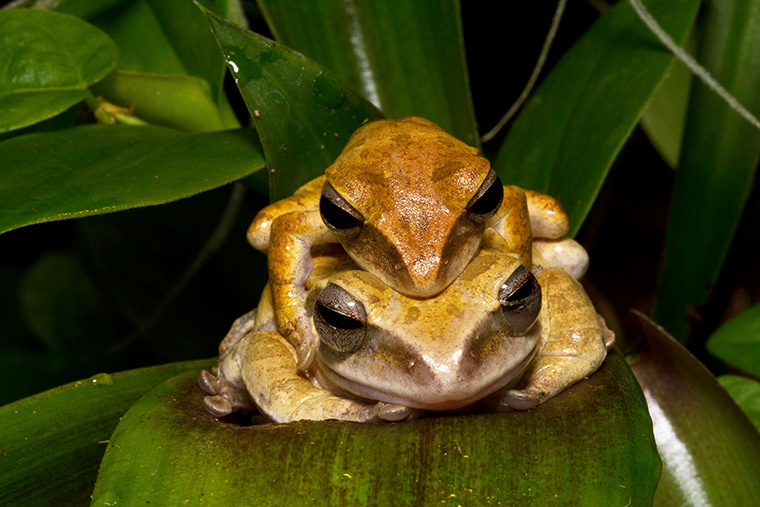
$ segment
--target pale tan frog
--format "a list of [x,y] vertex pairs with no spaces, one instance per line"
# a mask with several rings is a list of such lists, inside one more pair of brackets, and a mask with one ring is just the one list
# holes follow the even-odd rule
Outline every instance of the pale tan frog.
[[297,348],[277,330],[269,286],[264,292],[256,312],[240,318],[220,346],[218,377],[203,371],[199,384],[211,395],[206,397],[206,408],[217,417],[255,405],[275,422],[334,419],[355,421],[402,420],[422,410],[454,410],[487,399],[488,404],[529,410],[597,370],[614,340],[578,282],[564,269],[534,267],[535,274],[524,266],[521,258],[497,232],[487,229],[480,252],[442,293],[430,298],[410,298],[391,289],[376,276],[357,267],[339,247],[317,251],[306,283],[308,324],[319,339],[311,353],[314,359],[308,369],[299,369]]
[[354,262],[396,291],[415,297],[429,297],[441,292],[462,272],[478,250],[485,230],[492,229],[505,238],[508,251],[517,255],[525,265],[532,266],[532,246],[541,252],[548,265],[564,267],[578,278],[585,272],[589,259],[581,246],[565,236],[568,230],[567,216],[559,203],[551,197],[512,186],[503,186],[486,159],[477,155],[477,149],[466,145],[424,118],[411,117],[398,120],[379,120],[363,126],[354,133],[338,158],[324,175],[306,184],[291,197],[272,204],[258,214],[248,231],[248,239],[254,247],[267,254],[274,311],[280,332],[289,338],[299,353],[299,368],[310,367],[318,337],[313,333],[305,311],[305,281],[313,265],[312,248],[321,244],[340,243]]

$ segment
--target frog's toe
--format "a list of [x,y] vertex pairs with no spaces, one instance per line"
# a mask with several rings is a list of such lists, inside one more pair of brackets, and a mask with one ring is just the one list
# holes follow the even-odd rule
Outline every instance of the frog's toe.
[[232,404],[222,396],[216,395],[214,396],[206,396],[204,399],[204,406],[209,413],[215,417],[223,417],[233,412]]
[[375,407],[374,410],[379,419],[387,421],[400,421],[414,416],[417,411],[413,408],[401,405],[381,402],[378,402]]
[[213,395],[219,394],[220,388],[219,381],[216,376],[206,370],[202,370],[198,377],[198,381],[200,388],[207,393]]
[[516,410],[528,410],[536,407],[541,402],[539,397],[524,390],[508,390],[501,399],[502,404]]

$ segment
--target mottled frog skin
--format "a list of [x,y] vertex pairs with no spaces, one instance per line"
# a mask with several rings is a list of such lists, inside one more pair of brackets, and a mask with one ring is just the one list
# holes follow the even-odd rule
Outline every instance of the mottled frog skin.
[[[589,264],[585,250],[566,236],[568,229],[567,216],[559,203],[549,196],[511,186],[503,186],[485,158],[478,156],[477,149],[463,143],[424,118],[411,117],[397,120],[379,120],[364,125],[353,134],[339,157],[322,176],[306,184],[291,197],[271,204],[257,215],[248,231],[248,239],[254,247],[267,254],[272,302],[278,331],[298,350],[298,365],[303,371],[310,367],[319,337],[313,333],[306,310],[306,280],[315,262],[311,251],[320,245],[340,243],[354,262],[394,290],[408,296],[426,298],[439,294],[457,278],[477,253],[486,230],[493,230],[504,238],[508,252],[515,254],[527,267],[539,262],[567,269],[578,279]],[[541,253],[541,261],[533,261],[533,249]]]
[[[426,410],[453,410],[479,403],[521,410],[532,408],[597,370],[614,339],[576,279],[563,268],[534,264],[528,270],[524,258],[498,232],[486,229],[480,249],[459,275],[438,294],[427,298],[410,297],[389,287],[380,277],[362,269],[338,246],[315,249],[306,282],[303,313],[317,341],[309,345],[310,366],[301,368],[296,344],[278,329],[271,285],[265,289],[257,310],[238,319],[220,346],[220,358],[214,374],[202,372],[199,383],[208,393],[206,407],[213,415],[222,416],[237,410],[250,410],[255,406],[275,422],[334,419],[363,422],[406,419]],[[541,260],[542,254],[535,248],[532,255]]]

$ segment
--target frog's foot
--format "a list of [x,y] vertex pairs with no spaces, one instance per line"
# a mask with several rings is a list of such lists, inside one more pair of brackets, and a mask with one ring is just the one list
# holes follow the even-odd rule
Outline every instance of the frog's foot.
[[241,340],[243,336],[254,328],[257,311],[255,307],[254,309],[245,314],[234,321],[230,329],[222,341],[219,346],[219,357],[223,356],[226,351]]
[[402,405],[382,402],[379,402],[374,405],[373,411],[378,418],[385,421],[397,421],[416,419],[423,411]]
[[204,397],[204,404],[208,412],[216,417],[222,417],[237,411],[249,412],[253,410],[254,406],[249,394],[243,389],[237,388],[220,375],[218,377],[207,371],[203,370],[200,374],[198,380],[201,388],[211,396]]
[[545,239],[535,238],[533,241],[533,260],[534,266],[538,264],[541,268],[560,267],[566,270],[576,279],[580,279],[587,270],[589,263],[589,257],[586,251],[581,245],[571,238],[564,237],[557,239]]

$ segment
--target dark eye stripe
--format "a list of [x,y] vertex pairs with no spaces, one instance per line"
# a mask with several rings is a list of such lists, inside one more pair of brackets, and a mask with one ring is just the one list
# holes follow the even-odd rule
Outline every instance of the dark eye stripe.
[[362,215],[341,196],[329,182],[325,184],[319,204],[321,217],[327,226],[339,231],[347,231],[356,228],[360,228],[364,222]]
[[470,201],[467,208],[470,215],[474,220],[483,221],[493,216],[500,207],[503,197],[503,186],[498,176],[493,169],[490,169],[488,175],[479,189]]

